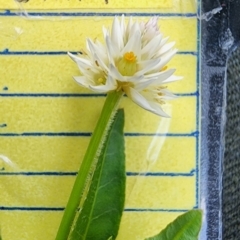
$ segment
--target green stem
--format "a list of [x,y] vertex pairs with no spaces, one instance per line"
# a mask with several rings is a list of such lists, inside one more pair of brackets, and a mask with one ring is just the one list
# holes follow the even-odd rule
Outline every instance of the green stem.
[[91,168],[96,157],[103,140],[112,118],[115,114],[117,109],[118,104],[123,94],[122,91],[115,91],[108,94],[100,116],[95,129],[92,136],[89,144],[79,171],[76,178],[73,188],[66,207],[64,213],[62,220],[57,233],[56,240],[67,240],[80,202],[86,184],[86,180],[90,174]]

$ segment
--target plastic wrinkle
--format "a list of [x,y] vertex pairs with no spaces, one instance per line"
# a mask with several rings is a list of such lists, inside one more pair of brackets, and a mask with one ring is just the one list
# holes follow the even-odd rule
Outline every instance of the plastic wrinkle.
[[203,240],[206,239],[207,235],[206,237],[207,229],[207,220],[206,215],[207,217],[207,212],[208,208],[207,210],[206,200],[205,196],[202,196],[200,204],[200,208],[203,212],[204,213],[202,217],[202,224],[203,222],[202,226],[199,236],[199,240]]
[[[156,134],[157,135],[153,136],[152,140],[148,148],[146,155],[147,168],[145,167],[146,165],[143,161],[142,166],[139,173],[139,177],[137,177],[133,186],[126,200],[126,204],[127,206],[129,201],[130,203],[130,199],[135,197],[141,190],[142,189],[141,187],[143,183],[144,179],[143,180],[141,172],[146,173],[151,171],[152,166],[158,161],[159,161],[159,157],[161,153],[161,150],[163,146],[167,136],[163,136],[159,139],[158,134],[164,132],[168,133],[171,121],[171,118],[161,118],[161,120],[157,129],[155,132]],[[171,117],[172,113],[172,108],[171,104],[166,104],[164,109]]]
[[[20,11],[16,14],[19,16],[25,18],[29,20],[41,20],[56,21],[56,20],[59,21],[59,16],[57,19],[53,17],[34,16],[28,14],[27,10],[24,8],[22,3],[26,3],[28,1],[24,0],[26,1],[19,1],[15,0],[15,4],[16,3],[18,7],[18,11]],[[60,19],[61,20],[68,20],[73,18],[71,17],[65,16],[61,16]]]
[[224,32],[222,34],[219,39],[219,44],[222,49],[226,51],[228,51],[233,45],[235,41],[235,40],[230,29],[228,27],[227,30]]
[[210,1],[206,1],[202,2],[202,9],[201,16],[198,17],[202,20],[204,20],[209,21],[214,15],[222,10],[223,4],[222,6],[218,0],[212,0]]
[[1,21],[0,23],[0,27],[1,37],[4,37],[9,38],[15,40],[24,32],[22,28],[15,26],[17,27],[11,28],[6,28],[3,26],[2,25]]
[[204,20],[209,21],[214,15],[222,10],[222,9],[221,5],[220,7],[215,8],[210,11],[207,12],[202,14],[200,17],[201,20]]
[[[10,160],[7,156],[0,154],[0,160],[3,160],[1,161],[0,162],[0,170],[5,170],[4,165],[6,164],[11,167],[15,169],[17,169],[17,165]],[[3,163],[3,164],[1,163],[2,161]]]
[[29,19],[33,19],[35,20],[38,19],[40,20],[45,19],[41,16],[30,16],[26,10],[24,8],[21,2],[23,2],[23,3],[27,1],[19,1],[15,0],[16,5],[17,4],[19,11],[17,14],[21,17],[22,17]]
[[14,27],[15,31],[18,35],[21,35],[23,33],[23,29],[19,27]]
[[[161,118],[161,121],[156,132],[156,136],[154,136],[148,148],[147,153],[146,160],[148,164],[147,165],[147,172],[150,171],[152,165],[153,165],[158,161],[160,153],[166,139],[166,136],[164,136],[159,139],[159,137],[157,137],[157,134],[162,132],[165,131],[166,133],[169,132],[170,122],[171,124],[171,118]],[[164,108],[168,108],[166,110],[170,116],[172,115],[171,106],[170,104],[166,104],[168,105]],[[145,169],[144,170],[145,172]]]
[[[225,116],[226,101],[225,96],[226,80],[224,76],[226,69],[226,56],[234,46],[237,37],[228,20],[224,22],[222,18],[229,15],[224,13],[225,5],[218,0],[203,1],[197,0],[171,0],[172,7],[169,12],[167,8],[159,13],[163,22],[163,28],[169,27],[168,32],[175,30],[173,35],[179,40],[180,50],[175,60],[179,65],[183,65],[182,71],[184,79],[182,88],[176,85],[176,94],[183,101],[176,104],[169,102],[163,105],[164,111],[174,118],[147,119],[143,119],[134,117],[126,133],[127,152],[130,159],[130,166],[127,172],[129,183],[126,196],[126,209],[133,211],[159,212],[164,217],[164,211],[168,214],[177,214],[190,208],[199,208],[203,210],[203,224],[199,240],[215,239],[221,240],[221,211],[222,165],[223,127],[226,121]],[[15,152],[12,142],[6,143],[7,149],[0,153],[0,177],[6,176],[11,180],[17,177],[23,193],[19,197],[12,187],[16,185],[10,183],[8,187],[9,196],[16,198],[21,203],[29,203],[24,195],[26,175],[31,181],[33,176],[38,176],[33,184],[38,184],[39,179],[45,179],[49,176],[63,177],[76,175],[75,168],[64,161],[69,150],[74,156],[75,143],[67,150],[68,144],[72,144],[72,136],[87,136],[91,135],[88,131],[91,122],[86,124],[76,128],[75,115],[66,118],[66,121],[52,128],[54,122],[45,127],[45,118],[51,113],[51,117],[46,122],[56,121],[58,114],[68,114],[69,110],[75,109],[71,105],[53,114],[43,104],[48,101],[55,107],[54,95],[60,99],[63,95],[65,103],[74,104],[79,95],[83,102],[93,103],[86,98],[92,95],[84,92],[76,93],[68,83],[59,83],[55,90],[55,69],[51,69],[50,61],[58,61],[59,69],[65,64],[64,54],[70,44],[62,44],[66,37],[70,40],[79,34],[82,39],[82,33],[89,28],[95,32],[95,26],[91,27],[92,22],[109,21],[110,16],[126,12],[127,17],[132,13],[134,18],[148,18],[152,15],[158,14],[158,10],[150,8],[150,13],[145,9],[141,10],[127,9],[114,8],[93,9],[89,12],[85,8],[67,9],[62,8],[52,9],[23,5],[30,0],[9,0],[15,2],[15,8],[8,10],[10,14],[4,14],[0,23],[0,35],[3,39],[2,58],[10,58],[8,65],[10,70],[16,65],[19,72],[28,67],[21,77],[25,75],[29,76],[26,81],[30,81],[30,70],[39,65],[46,59],[46,67],[39,73],[39,77],[46,76],[44,81],[53,80],[52,85],[41,86],[45,83],[36,82],[41,88],[35,92],[36,87],[29,86],[12,75],[3,82],[1,95],[6,99],[6,107],[9,101],[14,104],[18,96],[21,102],[20,107],[25,106],[25,98],[36,97],[32,102],[42,108],[43,115],[41,121],[34,121],[31,110],[34,105],[29,105],[17,131],[13,132],[15,128],[6,127],[14,124],[7,119],[13,118],[18,109],[12,115],[1,120],[0,127],[3,141],[9,137],[19,136],[26,139],[32,136],[36,139],[27,151],[20,159],[17,155],[26,143],[22,142],[19,151]],[[44,160],[40,169],[34,154],[30,166],[27,162],[19,163],[30,155],[32,150],[42,151],[42,140],[38,136],[57,137],[40,157]],[[94,163],[88,176],[80,205],[80,209],[86,199],[89,186],[93,174],[106,137],[104,136],[94,159]],[[55,34],[52,30],[53,26],[60,29],[58,36],[60,42],[50,41],[49,45],[41,44]],[[64,149],[58,152],[64,156],[58,161],[59,155],[50,151],[55,145],[64,143]],[[173,192],[171,202],[166,202],[172,195],[158,193],[158,185]],[[150,189],[146,207],[137,198],[145,195],[145,189]],[[41,181],[33,194],[38,194],[45,182]],[[48,201],[52,201],[50,191],[56,185],[49,185],[48,194]],[[54,24],[72,19],[74,24]],[[176,204],[186,197],[187,202],[179,206],[174,203],[176,197]],[[74,27],[73,35],[65,36],[72,27]],[[190,33],[189,42],[187,37],[175,36]],[[19,60],[13,67],[10,63],[15,59]],[[58,166],[53,168],[54,160],[60,162]],[[53,156],[53,163],[44,165]],[[78,30],[75,25],[79,23],[83,27]],[[138,124],[142,119],[144,124],[139,128]],[[70,71],[70,65],[66,65],[66,72]],[[37,44],[38,33],[42,35]],[[30,209],[41,208],[30,205]],[[27,31],[37,31],[35,35]],[[194,191],[190,199],[188,193]],[[28,121],[29,117],[29,126],[23,124]],[[50,132],[38,132],[42,129]],[[94,16],[94,11],[101,14]],[[176,28],[179,25],[183,32]],[[35,128],[35,132],[27,132]],[[173,168],[167,167],[174,163]],[[23,38],[18,45],[18,39]],[[176,190],[172,187],[176,183]],[[48,153],[53,154],[46,158]],[[158,200],[155,204],[155,195]],[[179,131],[177,125],[180,121]],[[14,139],[14,144],[19,143]],[[72,48],[75,48],[75,40]],[[18,171],[21,167],[24,171]],[[178,143],[182,144],[176,147]]]

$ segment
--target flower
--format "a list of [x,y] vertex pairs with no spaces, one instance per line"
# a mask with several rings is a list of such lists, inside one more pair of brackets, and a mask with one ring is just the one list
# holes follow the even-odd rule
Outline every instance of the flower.
[[74,78],[79,84],[96,92],[103,93],[111,91],[124,91],[136,104],[149,111],[164,117],[169,117],[162,109],[161,105],[166,100],[176,97],[162,85],[182,78],[174,75],[175,69],[168,69],[166,65],[178,50],[174,48],[175,42],[167,43],[168,37],[164,38],[157,24],[158,17],[153,17],[147,22],[133,22],[131,16],[127,25],[125,25],[124,16],[119,20],[116,16],[113,22],[111,32],[103,27],[104,45],[96,39],[95,40],[87,39],[87,49],[78,56],[68,53],[71,58],[77,63],[82,75]]

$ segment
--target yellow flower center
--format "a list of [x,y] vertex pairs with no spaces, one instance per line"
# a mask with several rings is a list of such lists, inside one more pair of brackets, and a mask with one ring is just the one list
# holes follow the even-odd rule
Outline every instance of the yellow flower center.
[[137,58],[132,51],[130,52],[126,52],[123,56],[118,63],[118,69],[120,73],[124,76],[132,76],[136,73],[137,69]]
[[97,82],[101,85],[105,85],[106,81],[106,79],[101,77],[97,79]]
[[124,54],[124,59],[129,62],[133,63],[136,62],[136,57],[133,52],[128,52]]
[[168,66],[166,65],[160,70],[163,71],[164,71],[168,69]]

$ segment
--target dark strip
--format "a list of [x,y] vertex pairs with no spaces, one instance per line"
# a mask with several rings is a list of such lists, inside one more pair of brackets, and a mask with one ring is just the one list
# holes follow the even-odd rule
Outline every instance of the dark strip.
[[[210,5],[214,2],[223,8],[219,13],[211,15],[207,21],[201,21],[201,34],[202,38],[201,51],[201,99],[201,130],[201,160],[200,185],[201,189],[200,193],[204,202],[203,206],[204,210],[206,226],[204,228],[203,239],[209,240],[222,239],[223,224],[222,223],[222,177],[223,171],[222,164],[224,153],[225,124],[226,96],[226,66],[229,56],[229,52],[231,44],[226,45],[227,42],[231,42],[235,48],[237,45],[233,44],[234,38],[231,31],[231,26],[229,23],[228,9],[226,7],[230,1],[221,1],[222,7],[219,1],[211,1],[203,0],[205,4]],[[240,199],[236,199],[229,185],[229,192],[232,192],[232,197],[236,203]],[[237,218],[237,209],[231,213]],[[239,18],[239,9],[237,15]],[[239,233],[236,237],[238,240]],[[226,2],[225,6],[222,2]],[[209,14],[205,13],[205,17]],[[232,239],[230,237],[225,239]]]

